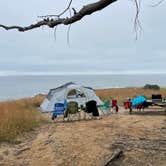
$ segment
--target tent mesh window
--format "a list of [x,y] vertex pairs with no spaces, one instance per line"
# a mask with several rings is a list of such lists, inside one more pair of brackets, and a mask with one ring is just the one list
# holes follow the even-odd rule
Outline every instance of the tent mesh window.
[[74,89],[73,89],[69,91],[67,95],[67,97],[68,99],[82,97],[86,97],[84,93],[78,90]]
[[76,95],[76,91],[77,90],[73,89],[68,92],[68,96]]

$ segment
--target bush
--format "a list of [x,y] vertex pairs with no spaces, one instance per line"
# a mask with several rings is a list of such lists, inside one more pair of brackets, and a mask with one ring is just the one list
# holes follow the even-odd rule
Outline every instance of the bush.
[[160,90],[160,86],[159,86],[155,84],[154,85],[150,84],[147,84],[142,88],[148,90],[148,89],[151,90]]

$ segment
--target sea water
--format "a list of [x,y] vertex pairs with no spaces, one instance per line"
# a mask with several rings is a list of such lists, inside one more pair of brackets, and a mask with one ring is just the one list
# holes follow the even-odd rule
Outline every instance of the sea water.
[[166,87],[166,74],[158,74],[154,75],[62,75],[36,76],[38,75],[32,76],[0,76],[0,101],[7,100],[17,99],[20,98],[33,96],[33,95],[41,93],[48,93],[49,89],[55,88],[64,84],[68,82],[74,82],[97,89],[113,88],[132,87],[139,87],[143,86],[148,83],[149,84],[157,84],[160,86]]

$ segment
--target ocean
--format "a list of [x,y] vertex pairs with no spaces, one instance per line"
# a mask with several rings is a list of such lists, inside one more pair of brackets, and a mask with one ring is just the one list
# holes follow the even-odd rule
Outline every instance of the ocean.
[[58,87],[59,86],[68,82],[74,82],[82,84],[82,85],[91,87],[95,89],[99,89],[112,88],[134,87],[139,87],[143,86],[148,83],[149,84],[158,84],[159,86],[166,87],[166,74],[161,74],[149,75],[145,74],[147,75],[55,75],[43,76],[39,75],[31,76],[0,76],[0,101],[16,99],[21,98],[28,97],[41,93],[48,93],[49,89]]

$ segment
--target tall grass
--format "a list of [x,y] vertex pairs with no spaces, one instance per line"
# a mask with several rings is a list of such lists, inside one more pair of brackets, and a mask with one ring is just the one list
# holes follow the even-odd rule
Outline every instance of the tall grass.
[[103,101],[107,99],[117,99],[119,104],[122,105],[125,98],[129,98],[127,97],[133,98],[137,96],[138,95],[144,95],[146,98],[151,99],[152,94],[161,94],[163,98],[165,98],[166,100],[166,89],[164,88],[159,89],[161,90],[145,90],[142,88],[113,88],[111,89],[104,89],[96,90],[96,93]]
[[23,99],[13,101],[3,102],[0,103],[0,142],[3,141],[13,142],[17,136],[26,131],[29,131],[35,128],[36,127],[44,120],[38,108],[38,107],[43,99],[43,97],[33,97],[35,98]]
[[[17,136],[26,131],[28,131],[32,130],[36,127],[41,123],[46,121],[45,120],[41,114],[38,107],[39,107],[41,103],[44,98],[44,96],[38,96],[36,97],[5,102],[0,102],[0,142],[3,141],[7,141],[11,142],[14,141]],[[144,95],[148,98],[151,98],[152,93],[153,94],[162,94],[163,98],[166,98],[166,89],[161,89],[156,91],[152,90],[146,90],[139,88],[118,88],[116,89],[96,90],[97,95],[101,97],[102,100],[109,99],[107,98],[114,99],[112,98],[117,99],[119,104],[122,104],[123,100],[127,97],[133,98],[134,97],[138,95]]]

